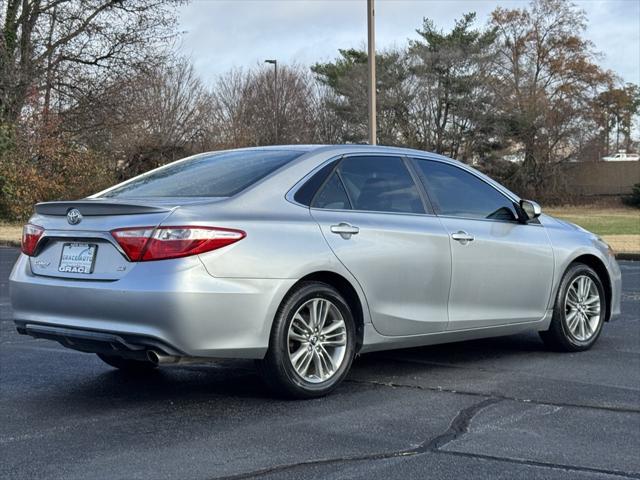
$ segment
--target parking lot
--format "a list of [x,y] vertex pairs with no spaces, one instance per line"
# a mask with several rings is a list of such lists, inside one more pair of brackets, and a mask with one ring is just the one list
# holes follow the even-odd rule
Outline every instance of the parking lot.
[[535,334],[365,355],[357,358],[348,380],[330,397],[308,401],[285,401],[273,398],[254,373],[251,362],[220,362],[208,366],[168,367],[143,378],[127,376],[107,366],[94,356],[65,349],[55,343],[17,335],[11,320],[7,279],[18,250],[0,247],[0,478],[5,479],[146,479],[285,478],[289,479],[492,478],[562,479],[581,478],[640,478],[640,262],[623,262],[623,315],[608,324],[593,350],[575,354],[548,353]]

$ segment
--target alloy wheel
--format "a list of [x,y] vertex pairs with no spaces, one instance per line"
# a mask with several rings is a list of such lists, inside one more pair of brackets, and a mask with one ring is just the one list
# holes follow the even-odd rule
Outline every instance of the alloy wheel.
[[574,279],[567,290],[565,298],[565,312],[566,324],[572,336],[580,341],[588,341],[597,331],[600,320],[601,312],[601,300],[600,293],[596,284],[588,275],[580,275]]
[[313,298],[300,306],[293,317],[288,330],[288,352],[290,361],[297,374],[306,381],[312,383],[320,383],[329,380],[340,368],[345,358],[347,342],[347,331],[344,319],[339,309],[330,300],[323,298]]

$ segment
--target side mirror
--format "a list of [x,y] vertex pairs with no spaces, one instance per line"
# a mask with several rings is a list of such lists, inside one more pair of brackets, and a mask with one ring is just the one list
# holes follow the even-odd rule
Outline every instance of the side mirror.
[[527,216],[527,220],[532,220],[539,217],[542,212],[542,210],[539,204],[533,201],[527,200],[520,200],[520,206],[522,210]]

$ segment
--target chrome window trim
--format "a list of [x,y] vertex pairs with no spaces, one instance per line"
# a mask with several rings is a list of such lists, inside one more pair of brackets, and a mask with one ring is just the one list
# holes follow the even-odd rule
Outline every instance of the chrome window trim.
[[[426,195],[426,213],[392,212],[346,209],[325,209],[308,206],[295,201],[294,195],[313,175],[330,163],[348,156],[370,156],[399,157],[409,163],[407,167],[415,183],[417,179],[413,178],[413,169],[418,176],[417,166],[412,165],[415,160],[425,160],[443,163],[467,172],[492,188],[514,203],[518,204],[519,198],[499,185],[489,182],[462,163],[451,159],[444,159],[425,154],[416,154],[381,152],[351,152],[335,155],[319,164],[293,186],[285,195],[285,199],[292,204],[309,210],[320,211],[364,213],[375,214],[402,215],[434,217],[468,220],[516,225],[543,227],[542,223],[523,223],[517,220],[511,221],[481,218],[445,215],[436,215],[427,190],[421,181],[416,185],[421,196]],[[322,189],[323,184],[318,190]]]
[[518,226],[542,226],[542,223],[534,223],[526,222],[528,223],[523,223],[519,221],[511,221],[492,219],[472,217],[467,217],[447,215],[435,215],[440,218],[449,219],[455,219],[476,221],[496,223],[501,223]]
[[336,212],[359,213],[375,214],[392,215],[410,216],[421,217],[437,217],[437,215],[428,213],[397,212],[381,211],[359,210],[351,209],[347,210],[343,209],[334,209],[311,207],[304,207],[314,211],[323,211]]

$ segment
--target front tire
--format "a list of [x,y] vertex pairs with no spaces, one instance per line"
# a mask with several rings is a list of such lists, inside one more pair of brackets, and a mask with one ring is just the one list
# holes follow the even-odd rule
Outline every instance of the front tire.
[[304,282],[284,299],[274,319],[268,352],[264,359],[258,362],[259,370],[268,385],[277,392],[287,397],[303,399],[319,397],[328,394],[338,386],[348,373],[355,353],[356,344],[355,337],[356,328],[352,313],[348,304],[337,290],[330,285],[319,282]]
[[579,263],[573,263],[567,270],[561,282],[554,308],[554,312],[549,330],[539,333],[546,346],[558,351],[574,352],[586,350],[592,347],[600,335],[607,311],[606,299],[602,282],[597,273],[587,265]]

